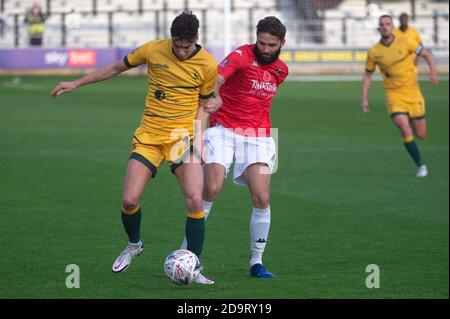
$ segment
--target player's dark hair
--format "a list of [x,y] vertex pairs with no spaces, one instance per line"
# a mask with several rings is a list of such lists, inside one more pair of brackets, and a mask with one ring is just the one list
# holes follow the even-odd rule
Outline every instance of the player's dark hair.
[[284,40],[286,33],[286,28],[281,21],[277,18],[273,16],[269,16],[259,21],[257,25],[257,34],[262,33],[269,33],[269,34],[277,37],[281,40]]
[[393,19],[391,15],[390,15],[384,14],[386,15],[381,15],[379,18],[380,21],[382,18],[390,18],[392,22],[393,20]]
[[179,15],[173,20],[172,25],[170,29],[172,38],[176,37],[182,40],[191,41],[198,35],[199,21],[195,15],[190,11],[185,11]]
[[401,13],[401,15],[399,17],[399,19],[403,19],[401,18],[405,17],[409,18],[409,15],[406,13],[405,12]]

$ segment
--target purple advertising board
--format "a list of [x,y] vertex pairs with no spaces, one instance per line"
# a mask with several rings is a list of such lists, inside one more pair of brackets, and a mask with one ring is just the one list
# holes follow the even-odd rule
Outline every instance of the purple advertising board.
[[[97,68],[112,63],[121,59],[136,48],[59,48],[47,49],[35,48],[33,49],[0,49],[0,70],[35,69],[82,68]],[[222,49],[207,49],[220,61],[223,55]]]
[[0,49],[0,69],[25,69],[79,68],[94,68],[103,66],[114,62],[122,58],[134,49],[127,49],[111,48],[103,49],[90,49],[63,48],[59,49]]

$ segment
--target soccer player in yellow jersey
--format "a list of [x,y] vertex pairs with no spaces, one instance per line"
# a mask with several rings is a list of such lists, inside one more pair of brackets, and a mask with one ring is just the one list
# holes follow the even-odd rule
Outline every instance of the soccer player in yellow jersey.
[[417,43],[422,44],[422,40],[420,35],[418,31],[413,27],[409,25],[409,17],[407,13],[402,13],[399,18],[400,26],[400,27],[395,29],[393,33],[395,37],[396,36],[406,36],[411,38],[417,42]]
[[[418,31],[413,27],[409,25],[409,15],[406,13],[402,13],[399,18],[400,26],[400,27],[395,29],[393,33],[395,37],[400,37],[404,36],[412,38],[415,41],[420,44],[422,44],[422,40],[420,35]],[[415,65],[419,64],[418,63],[419,58],[417,55],[414,60]]]
[[[210,110],[207,100],[213,96],[214,86],[217,76],[217,63],[213,57],[197,44],[199,22],[195,15],[185,12],[175,18],[171,27],[171,39],[151,41],[141,46],[116,63],[99,69],[75,81],[59,83],[50,94],[55,97],[63,93],[70,92],[81,86],[111,78],[125,71],[142,64],[147,64],[147,76],[149,85],[145,108],[140,125],[134,133],[124,184],[122,203],[122,221],[128,237],[128,245],[115,261],[111,270],[116,273],[127,269],[134,257],[142,253],[143,245],[140,235],[141,213],[140,200],[151,177],[155,177],[158,168],[165,160],[171,165],[171,169],[177,178],[184,196],[187,213],[186,228],[187,248],[199,256],[202,250],[205,230],[202,195],[203,185],[203,172],[197,146],[201,147],[201,141],[193,143],[194,131],[200,135],[205,126]],[[197,270],[198,274],[194,282],[204,284],[214,284]]]
[[415,73],[413,60],[415,55],[422,57],[426,60],[430,70],[430,80],[433,85],[438,83],[434,61],[430,53],[424,49],[419,43],[408,37],[394,37],[393,32],[393,21],[391,16],[384,15],[379,18],[379,26],[378,30],[382,39],[368,51],[366,63],[366,71],[362,81],[361,96],[361,108],[364,113],[369,112],[368,93],[372,79],[372,75],[378,64],[383,80],[388,111],[394,123],[399,129],[403,138],[404,144],[408,152],[418,166],[417,177],[425,177],[429,173],[421,158],[418,147],[414,140],[413,132],[417,138],[422,139],[426,137],[425,103]]

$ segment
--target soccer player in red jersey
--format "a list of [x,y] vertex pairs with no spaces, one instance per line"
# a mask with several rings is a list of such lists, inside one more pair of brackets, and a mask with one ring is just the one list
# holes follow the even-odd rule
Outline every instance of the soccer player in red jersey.
[[257,28],[257,40],[255,44],[241,46],[227,56],[219,65],[219,71],[215,91],[215,98],[210,99],[206,108],[216,109],[221,104],[220,110],[210,116],[210,126],[205,133],[205,182],[203,195],[205,215],[209,214],[214,200],[218,196],[230,167],[234,163],[233,182],[239,185],[248,187],[251,195],[253,207],[250,223],[251,254],[250,263],[250,275],[259,278],[272,278],[276,277],[263,266],[262,257],[269,234],[271,210],[269,201],[270,183],[276,157],[276,149],[274,139],[270,136],[271,124],[270,113],[271,103],[280,85],[288,75],[288,67],[278,58],[285,41],[286,27],[275,17],[267,17],[259,21]]

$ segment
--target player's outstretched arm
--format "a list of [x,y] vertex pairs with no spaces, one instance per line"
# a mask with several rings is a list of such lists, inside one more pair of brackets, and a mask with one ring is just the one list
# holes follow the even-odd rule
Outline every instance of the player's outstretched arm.
[[426,50],[423,50],[420,55],[422,57],[425,59],[428,65],[430,71],[430,75],[429,78],[431,83],[434,84],[438,84],[439,81],[438,80],[434,59],[430,52]]
[[73,81],[69,82],[61,82],[51,91],[50,96],[56,97],[64,93],[72,92],[77,88],[81,86],[109,79],[129,69],[125,64],[123,60],[120,60],[114,63],[98,69],[95,71],[90,73],[85,76]]
[[361,87],[361,109],[363,113],[366,113],[370,111],[369,107],[368,98],[368,94],[369,90],[372,80],[372,73],[366,72],[363,77]]

